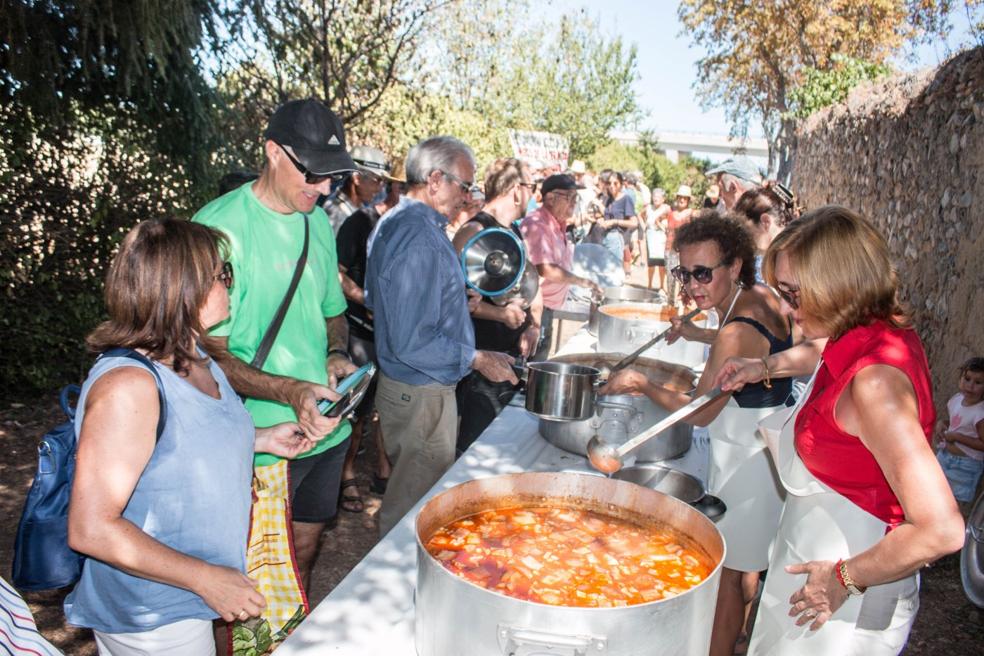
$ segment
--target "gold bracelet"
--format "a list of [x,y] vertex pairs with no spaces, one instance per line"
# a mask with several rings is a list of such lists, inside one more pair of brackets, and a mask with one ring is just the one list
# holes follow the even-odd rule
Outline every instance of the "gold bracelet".
[[760,358],[763,365],[765,371],[763,385],[767,390],[772,388],[771,378],[767,361],[767,357]]

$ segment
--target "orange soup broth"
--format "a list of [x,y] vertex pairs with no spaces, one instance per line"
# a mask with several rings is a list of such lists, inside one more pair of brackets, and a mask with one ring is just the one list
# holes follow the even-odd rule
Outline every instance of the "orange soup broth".
[[611,607],[632,605],[665,599],[684,592],[705,580],[713,570],[711,558],[687,545],[681,537],[663,528],[648,527],[586,510],[554,507],[517,507],[484,511],[455,521],[439,529],[426,543],[427,551],[451,572],[486,589],[520,599],[552,605],[582,607]]

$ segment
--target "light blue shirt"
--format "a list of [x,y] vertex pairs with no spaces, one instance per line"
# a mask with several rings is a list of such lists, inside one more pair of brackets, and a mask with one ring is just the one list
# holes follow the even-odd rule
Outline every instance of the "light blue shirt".
[[[166,426],[121,515],[154,539],[182,553],[218,565],[245,571],[251,499],[252,460],[255,430],[249,414],[214,360],[209,367],[220,389],[220,400],[207,396],[167,367],[154,363],[163,384],[167,405]],[[68,623],[108,633],[144,632],[185,619],[212,619],[218,616],[198,595],[184,589],[132,575],[90,557],[85,561],[81,579],[65,601],[64,607]],[[83,386],[75,421],[77,439],[82,425],[87,394],[98,377],[119,366],[143,367],[126,357],[111,357],[98,359]]]

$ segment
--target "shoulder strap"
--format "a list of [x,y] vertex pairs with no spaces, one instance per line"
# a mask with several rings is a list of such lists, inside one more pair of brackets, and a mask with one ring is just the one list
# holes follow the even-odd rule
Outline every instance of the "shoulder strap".
[[137,351],[132,349],[120,347],[117,347],[106,350],[100,357],[125,357],[138,362],[148,369],[154,377],[158,392],[160,409],[156,432],[156,438],[158,442],[165,430],[167,409],[166,398],[162,381],[156,369],[150,359]]
[[250,364],[254,368],[261,369],[272,347],[293,297],[306,264],[309,241],[309,232],[308,215],[304,213],[304,237],[302,250],[286,293],[273,319],[268,327]]

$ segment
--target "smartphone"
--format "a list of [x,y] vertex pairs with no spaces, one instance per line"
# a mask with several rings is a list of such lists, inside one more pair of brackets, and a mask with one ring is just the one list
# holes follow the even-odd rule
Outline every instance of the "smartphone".
[[375,371],[375,367],[371,362],[361,367],[338,383],[335,391],[340,394],[340,398],[336,401],[332,401],[327,399],[322,399],[318,401],[318,410],[322,415],[330,417],[337,417],[352,407],[351,403],[352,395],[356,387],[368,374],[369,378]]

